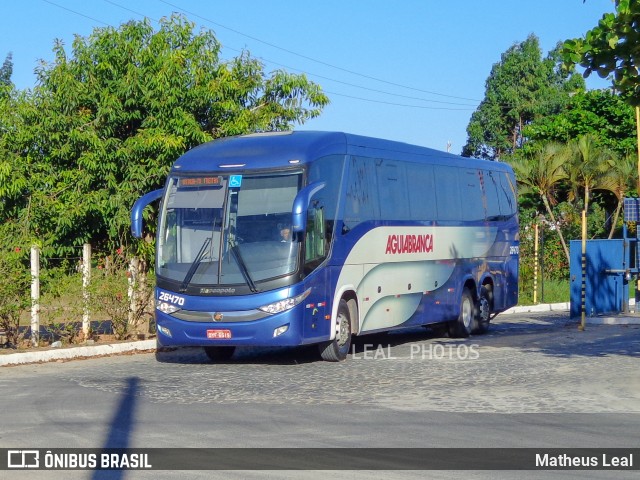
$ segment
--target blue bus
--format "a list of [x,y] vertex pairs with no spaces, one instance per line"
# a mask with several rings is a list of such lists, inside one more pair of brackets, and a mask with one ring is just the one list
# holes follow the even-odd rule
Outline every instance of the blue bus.
[[150,203],[161,198],[156,241],[156,321],[158,346],[200,346],[213,361],[230,358],[237,346],[292,346],[317,344],[323,360],[340,361],[347,357],[353,336],[417,326],[447,327],[450,336],[461,337],[486,331],[493,316],[517,304],[519,239],[515,175],[508,164],[467,158],[419,146],[336,132],[297,131],[245,135],[212,141],[188,151],[175,162],[163,189],[148,193],[137,201],[131,211],[133,236],[142,236],[142,210]]

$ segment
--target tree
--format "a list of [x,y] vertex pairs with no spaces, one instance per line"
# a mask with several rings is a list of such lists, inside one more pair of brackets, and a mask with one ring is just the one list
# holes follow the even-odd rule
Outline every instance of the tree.
[[527,153],[508,160],[513,167],[520,186],[519,191],[521,195],[533,193],[539,196],[559,237],[568,264],[570,259],[569,252],[561,228],[554,214],[552,206],[556,203],[555,190],[559,183],[567,179],[568,175],[565,169],[570,153],[566,145],[556,143],[538,144],[537,147]]
[[263,64],[245,52],[227,63],[219,59],[220,45],[211,31],[194,32],[194,25],[179,15],[161,20],[156,32],[147,21],[132,21],[117,28],[98,28],[88,38],[76,36],[70,56],[59,40],[54,46],[55,60],[50,64],[42,63],[38,70],[38,86],[26,95],[14,124],[0,140],[0,149],[11,154],[0,160],[0,172],[12,172],[6,178],[11,184],[0,188],[0,213],[19,216],[31,234],[63,249],[90,242],[96,246],[119,246],[129,241],[129,209],[140,194],[161,187],[173,161],[186,150],[214,138],[251,132],[282,130],[320,114],[328,99],[319,87],[304,76],[281,71],[265,74]]
[[613,84],[618,91],[624,94],[626,99],[633,105],[640,106],[640,77],[638,73],[640,54],[640,3],[636,0],[615,0],[616,12],[604,14],[597,26],[587,32],[584,37],[565,41],[561,51],[566,67],[572,69],[576,63],[585,68],[584,76],[588,77],[594,70],[601,78],[606,78],[613,74]]
[[467,143],[463,149],[463,155],[492,159],[496,159],[512,152],[523,145],[526,140],[523,133],[524,127],[537,118],[559,112],[568,101],[569,94],[584,88],[584,81],[576,74],[563,74],[560,69],[558,51],[554,50],[543,60],[537,36],[531,34],[525,41],[514,45],[502,54],[500,62],[494,64],[486,82],[485,97],[473,115],[467,128],[468,138]]
[[637,159],[635,154],[628,154],[624,156],[618,156],[612,157],[607,160],[608,169],[605,175],[599,180],[599,188],[610,191],[616,196],[617,203],[608,238],[611,239],[617,226],[619,216],[627,193],[631,188],[632,179],[637,175]]
[[11,78],[13,71],[12,53],[10,52],[6,57],[3,63],[2,67],[0,67],[0,87],[5,86],[10,86],[12,82],[11,83]]
[[606,148],[623,155],[636,149],[636,129],[633,108],[627,103],[626,98],[609,90],[591,90],[578,92],[570,98],[568,103],[562,111],[555,115],[537,118],[525,128],[524,132],[530,143],[554,141],[564,143],[583,135],[591,135],[598,146]]
[[608,151],[599,147],[596,142],[595,138],[591,135],[583,135],[576,139],[569,142],[568,146],[570,158],[566,169],[571,187],[571,194],[568,200],[572,201],[576,199],[578,187],[582,188],[584,193],[583,202],[584,211],[588,211],[591,191],[599,187],[599,182],[602,177],[609,169],[609,160],[613,157]]
[[11,78],[13,71],[12,53],[9,53],[6,57],[0,69],[0,101],[4,99],[10,95],[13,86]]

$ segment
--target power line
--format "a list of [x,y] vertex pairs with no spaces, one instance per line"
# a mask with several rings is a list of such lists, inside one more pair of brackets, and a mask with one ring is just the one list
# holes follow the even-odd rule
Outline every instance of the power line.
[[[474,105],[421,98],[384,91],[346,82],[317,74],[312,73],[275,62],[268,59],[262,59],[264,61],[313,76],[345,85],[386,95],[426,102],[467,107],[472,108],[455,108],[405,104],[361,97],[323,90],[328,94],[356,100],[393,106],[408,108],[414,108],[436,110],[467,111],[475,109]],[[58,4],[50,0],[42,0],[46,2],[74,14],[94,21],[106,26],[113,26],[107,23]],[[129,12],[147,19],[159,24],[160,21],[140,12],[134,10],[119,4],[111,0],[104,0],[105,2]],[[185,14],[193,15],[204,20],[255,40],[288,52],[288,50],[281,48],[224,26],[220,25],[192,12],[182,10]],[[464,99],[464,97],[458,97],[441,94],[436,94],[439,95],[453,98]],[[168,2],[161,0],[162,2],[175,8],[180,8]],[[241,52],[241,50],[226,46],[231,50]],[[309,57],[301,56],[316,61]],[[434,92],[424,91],[428,93]]]
[[263,58],[267,62],[292,70],[307,74],[308,75],[344,85],[386,95],[426,102],[470,107],[471,106],[475,107],[475,104],[470,104],[428,99],[394,93],[382,90],[371,88],[335,79],[314,73],[305,71]]
[[[386,95],[426,102],[463,106],[469,107],[474,105],[421,98],[389,92],[343,81],[293,67],[262,57],[263,61],[292,70],[304,73],[310,76],[369,91]],[[143,17],[148,18],[157,23],[161,23],[158,20],[119,4],[111,0],[102,0],[108,3],[122,9]],[[371,99],[365,99],[360,97],[350,96],[345,94],[331,93],[331,94],[365,101],[402,106],[402,104],[396,104],[388,102]],[[195,16],[201,19],[222,27],[239,34],[243,35],[245,34],[208,20],[195,13],[183,10],[184,13]],[[276,48],[281,48],[248,35],[245,35],[248,38],[265,43]],[[160,0],[164,3],[179,10],[181,8],[166,1]],[[237,52],[243,51],[227,46],[224,47]],[[409,107],[415,107],[411,105],[403,105]],[[289,52],[289,50],[283,49],[282,50]],[[464,98],[462,97],[452,97],[455,98]]]
[[149,19],[158,24],[160,23],[159,20],[153,18],[145,14],[135,11],[124,6],[116,3],[110,0],[102,0],[117,7],[135,14],[141,16],[145,18],[149,18]]
[[213,21],[194,12],[191,12],[165,0],[158,0],[176,9],[212,24],[268,46],[322,65],[357,76],[389,85],[428,94],[457,99],[478,102],[481,100],[476,99],[451,95],[445,94],[404,85],[375,77],[341,67],[335,65],[327,62],[310,57],[263,40],[254,36],[246,34],[240,31]]
[[435,110],[462,111],[468,111],[475,110],[475,107],[463,108],[437,107],[428,106],[422,105],[417,105],[403,104],[372,99],[363,98],[334,92],[330,92],[326,90],[324,90],[327,94],[339,96],[353,99],[363,101],[401,107],[424,109]]
[[49,0],[41,0],[44,1],[44,2],[62,9],[72,13],[83,17],[99,23],[106,26],[111,26],[111,25],[102,21],[87,15],[81,13],[71,9],[58,4]]

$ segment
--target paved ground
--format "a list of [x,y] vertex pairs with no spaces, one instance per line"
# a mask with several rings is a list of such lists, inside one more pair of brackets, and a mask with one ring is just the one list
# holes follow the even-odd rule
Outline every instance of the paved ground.
[[[582,333],[563,312],[545,315],[505,316],[496,318],[490,335],[461,340],[439,338],[421,329],[406,333],[369,336],[357,340],[348,361],[337,364],[318,362],[314,349],[276,349],[268,350],[240,349],[232,361],[212,367],[203,353],[196,348],[161,354],[157,357],[172,367],[141,364],[141,393],[152,402],[206,403],[219,404],[250,402],[264,402],[270,404],[355,404],[414,411],[466,411],[508,413],[640,412],[640,326],[590,326]],[[68,379],[85,387],[113,393],[123,389],[117,366],[94,367],[94,372],[112,373],[112,380],[100,375],[87,378],[83,374]],[[336,388],[326,388],[326,378],[336,378]]]
[[[490,334],[462,340],[441,338],[422,328],[406,332],[358,338],[347,361],[339,364],[319,362],[314,348],[280,349],[239,348],[232,360],[213,367],[200,349],[185,349],[157,354],[158,363],[146,359],[138,365],[140,395],[153,402],[206,403],[216,404],[265,402],[271,404],[352,404],[378,406],[398,410],[425,411],[468,411],[506,413],[640,412],[640,325],[592,325],[584,332],[578,331],[576,320],[570,320],[563,311],[540,314],[502,315],[494,320]],[[122,379],[129,375],[129,365],[98,361],[91,364],[91,376],[83,368],[75,374],[71,367],[64,379],[90,389],[112,393],[122,392]],[[15,376],[18,367],[9,367],[0,374],[6,378]],[[336,378],[336,388],[326,388],[326,378]]]

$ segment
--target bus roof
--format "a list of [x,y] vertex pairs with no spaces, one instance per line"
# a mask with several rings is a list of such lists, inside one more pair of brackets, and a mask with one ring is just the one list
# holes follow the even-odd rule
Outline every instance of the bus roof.
[[463,157],[434,149],[393,141],[338,132],[304,131],[288,131],[284,132],[263,133],[229,137],[208,142],[192,149],[177,159],[173,167],[173,172],[235,171],[247,169],[264,169],[278,167],[288,167],[304,164],[321,157],[333,154],[344,154],[390,158],[407,161],[420,162],[427,160],[434,163],[455,164],[468,167],[485,168],[490,164],[492,169],[510,171],[510,166],[497,162]]

